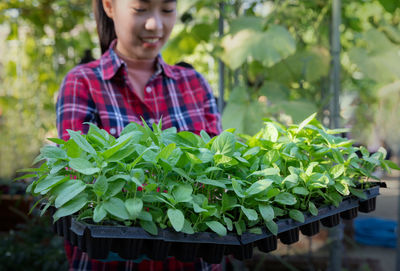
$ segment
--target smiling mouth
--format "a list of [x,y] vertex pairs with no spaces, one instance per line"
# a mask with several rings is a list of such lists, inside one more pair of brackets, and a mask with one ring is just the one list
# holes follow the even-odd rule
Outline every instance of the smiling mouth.
[[146,43],[153,44],[159,43],[158,42],[162,39],[160,38],[142,38],[141,40]]

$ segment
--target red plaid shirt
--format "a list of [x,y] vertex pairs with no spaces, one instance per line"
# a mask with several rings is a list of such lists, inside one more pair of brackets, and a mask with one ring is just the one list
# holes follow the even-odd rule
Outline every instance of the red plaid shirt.
[[217,107],[210,87],[202,75],[193,69],[167,65],[159,55],[157,61],[157,70],[146,85],[144,93],[144,102],[141,101],[132,89],[128,77],[126,64],[120,59],[112,48],[116,41],[114,41],[108,51],[98,60],[83,65],[79,65],[68,73],[61,86],[57,103],[57,126],[60,137],[66,139],[68,135],[66,129],[79,130],[86,133],[89,127],[82,122],[91,122],[106,130],[114,136],[118,136],[123,128],[131,122],[141,123],[140,117],[144,118],[149,125],[162,119],[164,129],[172,127],[176,127],[179,131],[190,131],[199,134],[202,129],[213,136],[221,133],[220,115],[217,111]]
[[[220,116],[210,87],[202,75],[193,69],[167,65],[159,55],[157,59],[157,70],[145,86],[144,103],[140,100],[133,90],[129,81],[126,64],[119,58],[113,49],[116,41],[114,41],[107,52],[98,60],[76,67],[68,73],[61,86],[56,106],[57,114],[57,127],[60,138],[67,140],[69,136],[66,130],[70,129],[86,133],[89,127],[84,122],[94,123],[114,136],[118,136],[124,127],[131,122],[141,123],[140,116],[150,125],[162,118],[163,128],[175,127],[180,131],[188,130],[199,134],[202,129],[212,136],[219,134],[221,130]],[[182,263],[170,257],[164,262],[149,261],[145,260],[138,264],[131,261],[119,262],[103,262],[89,259],[86,253],[81,252],[77,247],[72,247],[67,241],[65,246],[71,270],[212,270],[221,270],[220,265],[210,265],[199,259],[194,263]]]

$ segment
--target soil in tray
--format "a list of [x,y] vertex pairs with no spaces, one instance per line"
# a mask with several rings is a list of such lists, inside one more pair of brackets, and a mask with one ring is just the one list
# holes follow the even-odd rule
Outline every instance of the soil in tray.
[[313,236],[318,233],[319,233],[320,229],[320,225],[318,220],[313,222],[312,222],[308,224],[301,226],[300,225],[300,230],[303,235],[308,236]]
[[321,224],[326,227],[334,227],[338,225],[339,225],[340,221],[340,215],[338,214],[334,214],[334,215],[321,219]]
[[277,249],[277,236],[274,236],[274,235],[260,240],[256,242],[256,244],[259,250],[265,253],[267,253]]
[[360,200],[358,209],[360,212],[367,213],[374,211],[376,208],[376,197],[369,199],[365,201],[361,201]]
[[215,244],[201,244],[200,248],[198,251],[198,257],[204,258],[203,259],[203,260],[210,264],[216,264],[221,263],[222,260],[224,255],[225,249],[225,245]]
[[357,207],[343,212],[339,214],[342,219],[350,220],[356,218],[358,214],[358,209]]
[[172,243],[169,255],[171,256],[175,256],[179,261],[184,262],[193,262],[196,258],[200,245],[199,243]]
[[299,228],[296,228],[289,230],[285,232],[279,233],[278,236],[280,240],[283,244],[289,245],[294,243],[298,241],[299,239]]

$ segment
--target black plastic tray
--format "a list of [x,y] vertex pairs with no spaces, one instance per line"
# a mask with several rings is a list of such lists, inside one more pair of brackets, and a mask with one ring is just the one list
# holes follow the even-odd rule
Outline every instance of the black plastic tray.
[[357,211],[368,212],[375,210],[376,198],[379,194],[379,187],[385,187],[381,184],[364,190],[368,198],[361,201],[353,197],[345,198],[338,207],[332,206],[324,206],[318,209],[318,216],[313,216],[308,213],[304,213],[305,219],[304,223],[296,221],[289,218],[277,220],[279,235],[275,236],[264,227],[261,234],[245,233],[240,236],[231,233],[223,237],[211,232],[203,232],[190,235],[176,232],[170,229],[159,230],[159,234],[155,236],[148,233],[143,228],[119,226],[104,226],[94,225],[79,221],[72,217],[63,217],[53,224],[55,232],[77,246],[83,251],[88,253],[89,257],[95,259],[106,259],[110,251],[114,252],[124,259],[136,259],[144,254],[149,258],[155,260],[163,260],[170,256],[174,256],[179,260],[184,262],[193,261],[197,257],[201,257],[209,263],[220,263],[225,255],[231,255],[240,260],[251,259],[253,252],[253,247],[257,246],[259,250],[267,253],[276,249],[278,237],[283,244],[293,244],[299,240],[299,232],[307,236],[312,236],[318,233],[320,224],[327,227],[332,227],[340,224],[340,218],[347,219],[354,219],[357,215]]

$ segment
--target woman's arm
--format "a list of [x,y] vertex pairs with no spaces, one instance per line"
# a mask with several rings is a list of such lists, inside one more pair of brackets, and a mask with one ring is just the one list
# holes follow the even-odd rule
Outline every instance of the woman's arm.
[[58,136],[65,140],[69,140],[69,136],[67,129],[84,132],[87,133],[89,126],[82,123],[87,122],[96,123],[96,107],[89,91],[89,83],[85,79],[84,72],[75,69],[67,74],[62,84],[58,95],[56,107]]

